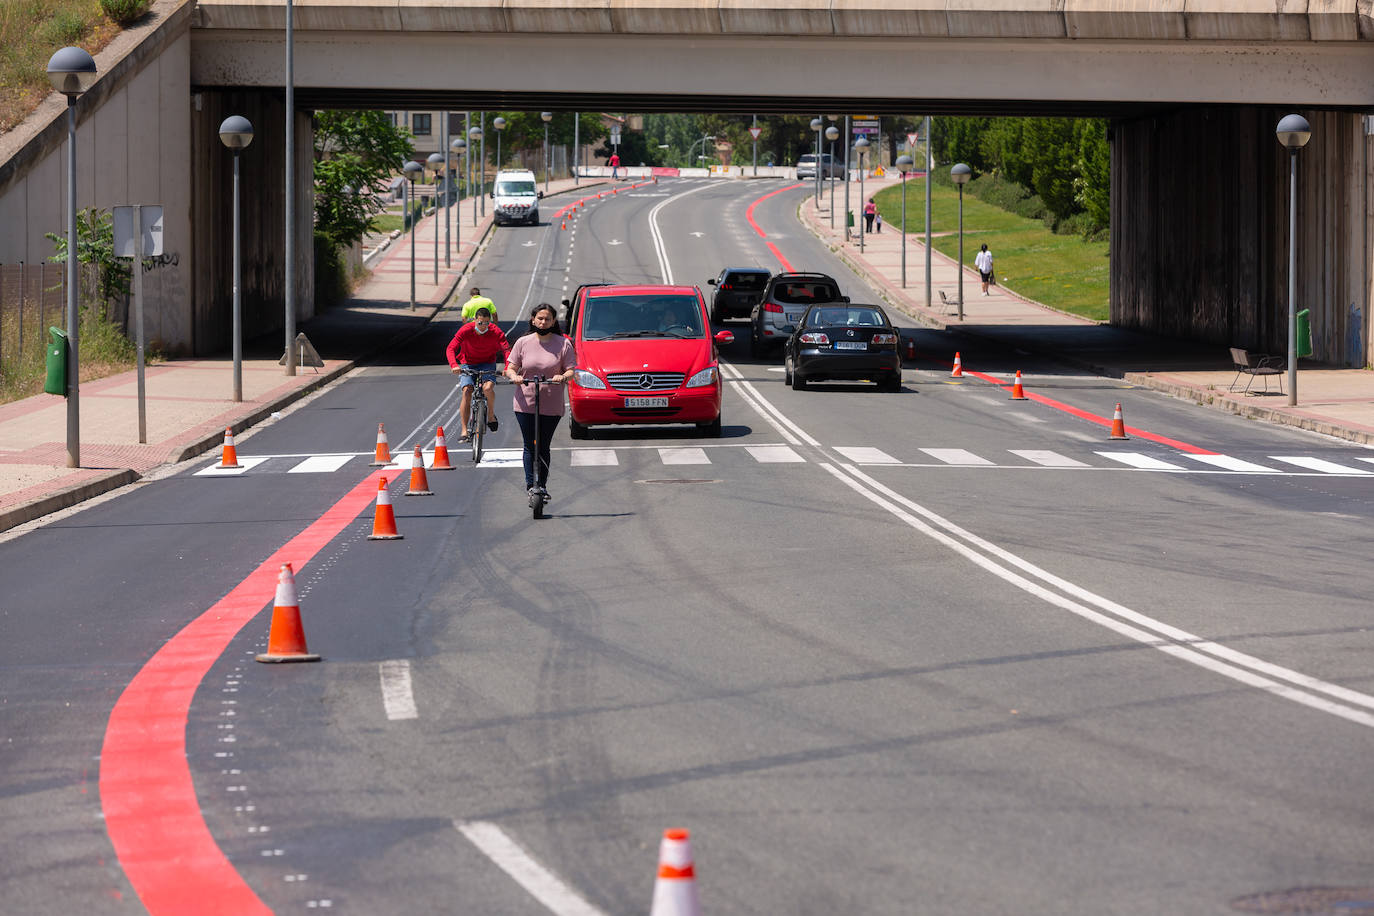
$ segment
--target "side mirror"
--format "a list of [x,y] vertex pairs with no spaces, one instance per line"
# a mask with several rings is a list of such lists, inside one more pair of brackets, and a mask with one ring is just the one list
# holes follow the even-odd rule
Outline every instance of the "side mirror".
[[571,303],[571,300],[567,298],[563,298],[560,303],[566,307],[570,307]]
[[544,196],[544,192],[542,191],[538,191],[537,194],[537,198],[541,200]]
[[733,333],[727,330],[723,330],[716,333],[713,339],[719,345],[728,345],[733,343],[735,338]]
[[707,281],[709,285],[713,286],[717,285],[717,279],[713,278]]
[[841,296],[839,301],[847,303],[851,301],[850,297],[846,296]]

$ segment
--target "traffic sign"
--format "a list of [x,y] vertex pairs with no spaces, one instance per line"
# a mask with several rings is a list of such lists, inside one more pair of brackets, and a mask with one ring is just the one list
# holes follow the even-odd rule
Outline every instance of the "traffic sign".
[[758,127],[750,127],[749,131],[751,135],[754,140],[758,140],[762,132],[762,128]]
[[[163,254],[163,212],[161,206],[142,205],[141,218],[141,255],[147,257],[155,257]],[[134,258],[135,254],[134,225],[134,206],[115,206],[113,210],[113,239],[116,257]]]
[[916,133],[907,133],[907,139],[908,149],[914,148],[917,143],[920,135]]

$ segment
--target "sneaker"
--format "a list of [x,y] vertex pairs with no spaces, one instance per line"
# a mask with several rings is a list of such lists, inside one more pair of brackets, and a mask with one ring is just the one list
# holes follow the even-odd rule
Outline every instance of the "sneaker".
[[548,491],[545,487],[539,487],[538,491],[543,500],[543,502],[547,504],[551,501],[551,496]]
[[471,443],[471,435],[467,433],[464,433],[459,437],[458,442],[461,444]]
[[489,419],[487,424],[489,431],[496,432],[499,427],[499,421],[497,417],[493,415]]

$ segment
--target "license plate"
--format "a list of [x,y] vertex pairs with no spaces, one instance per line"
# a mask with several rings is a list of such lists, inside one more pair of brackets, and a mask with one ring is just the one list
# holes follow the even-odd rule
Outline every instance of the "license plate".
[[803,313],[799,312],[795,313],[785,312],[785,319],[788,323],[795,324],[799,322]]
[[668,397],[626,397],[623,404],[627,408],[664,408],[668,407]]
[[856,342],[846,341],[837,341],[834,345],[836,349],[847,350],[866,350],[868,343],[861,341]]

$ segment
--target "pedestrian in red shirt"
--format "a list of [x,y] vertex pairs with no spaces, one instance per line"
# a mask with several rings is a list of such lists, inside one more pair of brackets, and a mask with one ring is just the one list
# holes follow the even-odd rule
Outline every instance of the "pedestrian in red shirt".
[[[462,326],[456,333],[446,349],[447,359],[454,374],[459,374],[461,391],[460,418],[462,430],[459,442],[470,442],[472,431],[468,429],[468,419],[471,403],[474,375],[462,375],[462,367],[466,366],[474,373],[488,373],[497,374],[503,371],[510,352],[510,345],[504,333],[492,323],[490,310],[481,306],[476,312],[474,320]],[[489,408],[488,429],[494,432],[500,424],[495,414],[494,381],[489,378],[482,381]]]
[[613,152],[610,157],[609,162],[612,172],[611,176],[613,180],[618,178],[618,169],[620,165],[620,159],[617,153]]

